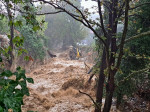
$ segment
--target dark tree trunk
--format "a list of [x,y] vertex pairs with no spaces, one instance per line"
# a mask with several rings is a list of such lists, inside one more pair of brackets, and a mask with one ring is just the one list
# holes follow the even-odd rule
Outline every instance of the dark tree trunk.
[[10,26],[10,46],[11,48],[8,53],[9,53],[10,57],[9,62],[11,68],[14,58],[13,51],[14,47],[13,43],[14,33],[14,27],[13,20],[13,16],[9,7],[9,3],[7,2],[6,1],[7,6],[8,20],[9,18]]
[[109,64],[110,68],[108,70],[110,71],[108,71],[109,73],[108,80],[106,88],[106,95],[104,107],[103,112],[109,112],[111,108],[112,100],[115,87],[114,81],[114,77],[116,73],[116,70],[111,70],[111,67],[116,66],[115,65],[115,61],[114,52],[115,54],[117,50],[116,41],[117,25],[118,22],[116,21],[117,17],[117,11],[116,7],[117,9],[118,0],[112,0],[112,1],[109,7],[110,7],[110,8],[113,12],[114,13],[110,13],[109,16],[109,23],[111,30],[110,32],[109,30],[110,37],[109,37],[111,40],[111,53],[109,61]]
[[109,112],[111,108],[112,101],[113,95],[113,91],[109,91],[109,89],[106,94],[106,96],[105,101],[106,99],[104,107],[103,112]]
[[[99,109],[95,109],[95,112],[101,112],[101,108],[103,95],[103,91],[105,78],[104,70],[107,68],[106,59],[106,51],[105,46],[103,50],[102,61],[100,67],[100,72],[99,77],[98,84],[97,88],[96,101],[100,106],[100,108]],[[110,30],[109,30],[108,30],[109,36],[104,34],[105,37],[107,37],[106,42],[105,40],[107,47],[109,47],[111,39],[111,38],[111,27],[112,29],[111,24],[109,24],[108,29],[109,29],[110,29]],[[112,14],[113,13],[109,13],[109,20],[107,21],[112,22],[112,18],[110,17]]]
[[97,88],[96,101],[100,106],[99,105],[100,108],[99,109],[97,108],[96,107],[95,112],[101,112],[102,99],[103,95],[103,87],[105,78],[104,71],[106,68],[106,52],[104,47],[102,58],[102,61],[100,67],[100,72],[98,82]]
[[114,80],[114,73],[113,71],[111,75],[110,73],[110,78],[108,79],[109,81],[107,85],[106,86],[106,95],[104,107],[103,112],[109,112],[111,108],[112,100],[115,87]]

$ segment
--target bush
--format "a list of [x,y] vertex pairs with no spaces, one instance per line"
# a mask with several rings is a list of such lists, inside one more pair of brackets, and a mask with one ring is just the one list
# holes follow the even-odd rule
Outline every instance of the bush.
[[[29,91],[27,87],[27,82],[32,83],[34,83],[32,78],[27,78],[25,75],[25,70],[22,70],[19,66],[16,70],[16,72],[12,73],[11,71],[7,70],[3,71],[0,75],[1,80],[0,83],[0,112],[7,112],[12,110],[14,112],[21,112],[21,105],[23,105],[23,96],[25,95],[29,96]],[[11,77],[14,76],[16,77],[15,80],[8,78]]]

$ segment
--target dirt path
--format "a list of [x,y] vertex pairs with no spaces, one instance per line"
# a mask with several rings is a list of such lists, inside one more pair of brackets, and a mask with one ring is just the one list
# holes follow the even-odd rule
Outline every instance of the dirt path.
[[[86,72],[84,62],[77,60],[68,60],[61,58],[54,58],[50,60],[48,64],[44,65],[41,66],[30,73],[26,75],[33,78],[35,83],[33,84],[28,84],[28,86],[30,90],[30,95],[28,98],[27,95],[24,99],[24,104],[25,104],[22,108],[23,112],[31,111],[46,112],[92,112],[93,108],[91,100],[86,96],[79,93],[78,90],[86,91],[87,93],[87,87],[85,87],[86,80],[87,80],[89,76]],[[88,91],[89,91],[93,88],[92,87],[88,87]],[[89,93],[94,95],[94,90],[92,94],[92,92]]]

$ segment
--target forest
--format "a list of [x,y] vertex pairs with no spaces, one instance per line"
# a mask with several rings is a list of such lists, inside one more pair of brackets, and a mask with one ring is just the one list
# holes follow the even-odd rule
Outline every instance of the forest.
[[0,112],[150,112],[150,6],[150,0],[0,0]]

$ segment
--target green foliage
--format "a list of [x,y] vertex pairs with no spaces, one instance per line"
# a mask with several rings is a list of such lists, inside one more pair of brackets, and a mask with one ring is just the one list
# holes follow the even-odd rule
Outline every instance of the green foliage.
[[[19,32],[22,35],[20,36],[16,36],[13,41],[18,43],[17,44],[17,45],[21,43],[19,42],[23,42],[20,44],[23,44],[23,48],[19,49],[18,52],[19,56],[21,53],[22,52],[27,53],[28,50],[28,55],[29,55],[35,59],[40,59],[42,60],[44,58],[45,54],[44,46],[44,42],[46,39],[46,35],[45,37],[44,33],[47,28],[47,24],[49,23],[46,23],[44,19],[45,19],[45,16],[37,16],[36,19],[36,21],[41,24],[38,24],[33,26],[32,24],[27,24],[27,21],[26,20],[21,17],[23,16],[18,16],[16,19],[16,21],[21,21],[22,26],[18,26],[16,27]],[[25,49],[27,50],[24,50]]]
[[33,57],[35,59],[43,59],[45,55],[45,52],[43,46],[44,44],[41,38],[34,32],[33,32],[31,27],[29,26],[31,25],[24,25],[24,27],[23,25],[21,29],[19,29],[19,30],[23,36],[24,38],[24,45],[23,45],[26,50],[28,51],[29,55]]
[[[116,94],[118,98],[118,100],[122,100],[123,95],[131,96],[132,94],[137,92],[139,89],[146,90],[145,86],[146,87],[149,87],[150,83],[148,80],[150,80],[148,77],[149,75],[148,71],[138,72],[135,73],[137,74],[132,75],[135,71],[139,71],[146,68],[148,65],[149,67],[150,59],[149,61],[150,51],[150,45],[149,47],[150,40],[149,36],[145,36],[137,39],[128,43],[125,47],[127,47],[124,49],[129,49],[129,51],[127,52],[125,52],[125,57],[122,62],[121,67],[123,74],[118,73],[116,76],[116,82],[118,86],[116,90]],[[149,20],[150,16],[149,14],[150,8],[148,7],[143,6],[137,9],[136,10],[136,14],[140,16],[135,16],[131,18],[130,17],[129,29],[128,33],[128,37],[150,30],[150,24]],[[140,2],[146,2],[150,1],[150,0],[141,0],[137,5],[142,3]],[[146,82],[148,83],[145,83]]]
[[2,62],[2,58],[0,56],[0,62]]
[[45,30],[46,30],[48,26],[48,22],[45,22],[45,16],[37,16],[36,19],[40,24],[41,30],[40,30],[36,33],[41,36],[45,36]]
[[0,34],[7,33],[9,31],[8,26],[8,21],[6,17],[5,17],[1,19],[0,20]]
[[[5,61],[9,58],[9,52],[13,52],[13,49],[15,48],[15,49],[20,56],[22,52],[27,52],[24,48],[28,48],[26,49],[29,50],[29,53],[33,54],[35,58],[43,58],[43,45],[41,41],[41,38],[37,38],[40,36],[35,32],[39,30],[40,30],[42,25],[39,25],[39,23],[36,19],[35,12],[36,14],[36,8],[31,4],[29,0],[13,0],[15,1],[10,0],[6,0],[2,3],[6,4],[2,10],[6,10],[6,15],[2,14],[0,14],[0,29],[1,29],[0,33],[5,34],[7,34],[9,39],[13,41],[10,41],[11,45],[6,48],[0,48],[0,57],[2,54],[2,56],[8,58]],[[21,112],[21,105],[23,105],[23,96],[25,95],[29,96],[29,91],[27,87],[27,82],[30,83],[34,83],[33,79],[31,78],[27,78],[25,74],[25,70],[24,70],[19,67],[17,67],[16,72],[12,72],[9,70],[4,70],[0,67],[0,112],[9,112],[7,111],[11,110],[14,112]],[[17,6],[16,5],[18,6],[20,10],[24,12],[21,16],[22,19],[20,19],[16,18],[16,13],[13,13],[16,11],[12,11],[13,6]],[[13,35],[14,31],[14,28],[20,30],[19,34],[17,35]],[[0,64],[3,65],[2,58],[1,56],[0,58]],[[11,31],[10,33],[9,35],[9,31]],[[42,23],[44,24],[43,20]],[[22,46],[24,46],[24,47],[23,49]],[[14,48],[13,48],[13,44],[14,46]],[[15,77],[15,79],[12,78]]]
[[[25,70],[22,70],[19,66],[16,70],[16,72],[12,73],[11,71],[7,70],[3,71],[0,75],[1,80],[0,83],[0,112],[7,112],[9,108],[10,109],[11,109],[15,112],[21,112],[21,105],[23,105],[23,96],[25,95],[29,96],[29,91],[27,87],[27,82],[30,83],[34,83],[33,79],[31,78],[27,78],[25,75]],[[10,80],[9,77],[13,77],[11,76],[15,76],[16,78],[15,80],[11,79]],[[3,77],[8,77],[8,78],[8,79],[7,79]]]
[[[36,20],[36,15],[35,16],[36,10],[36,8],[27,0],[28,1],[20,0],[15,0],[17,1],[13,1],[9,3],[8,4],[8,10],[10,8],[15,4],[16,6],[17,4],[20,9],[20,10],[24,12],[21,16],[18,14],[16,19],[15,14],[16,13],[10,12],[13,14],[8,16],[13,19],[12,20],[8,20],[9,17],[4,17],[7,15],[1,14],[0,17],[1,17],[0,24],[0,29],[2,29],[0,32],[0,33],[4,33],[7,34],[9,39],[13,38],[13,45],[15,45],[15,48],[11,48],[13,46],[8,46],[8,48],[2,49],[1,53],[3,53],[3,55],[7,56],[8,59],[12,57],[8,55],[9,53],[7,52],[13,52],[14,49],[18,53],[19,57],[22,53],[26,53],[27,52],[25,49],[29,50],[29,54],[35,59],[39,59],[37,58],[43,59],[44,55],[45,55],[43,49],[43,45],[41,39],[40,40],[41,36],[43,37],[44,36],[43,33],[45,31],[47,24],[43,22],[44,16],[40,17],[39,18],[38,16]],[[9,33],[10,27],[8,26],[11,26],[14,25],[15,30],[18,29],[22,31],[22,32],[18,32],[20,33],[18,36],[18,34],[12,37],[11,33],[10,35]],[[25,46],[26,43],[28,43],[28,41],[27,39],[31,37],[32,38],[31,41],[31,45],[27,45]],[[26,33],[21,33],[25,31],[24,30],[28,30],[24,32]],[[3,1],[7,3],[8,1]],[[39,31],[37,34],[36,32],[39,30]],[[6,8],[5,11],[7,8],[6,7],[3,8]],[[27,28],[28,26],[29,28],[29,29]],[[21,20],[19,17],[20,16]],[[40,38],[36,38],[39,37],[40,37]],[[34,41],[35,38],[35,43]],[[25,43],[24,45],[22,44]],[[19,5],[18,3],[19,1]],[[24,38],[25,36],[25,40]]]

